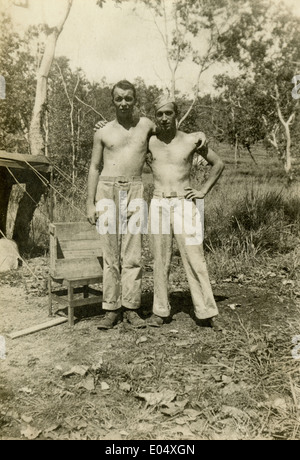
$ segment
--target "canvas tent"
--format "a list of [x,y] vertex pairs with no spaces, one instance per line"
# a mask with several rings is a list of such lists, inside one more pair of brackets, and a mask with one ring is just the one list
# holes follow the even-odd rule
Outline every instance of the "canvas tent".
[[20,202],[16,217],[13,235],[13,239],[22,247],[26,243],[28,239],[31,221],[35,210],[42,194],[45,190],[45,182],[50,180],[51,166],[49,160],[43,156],[37,156],[6,152],[1,150],[0,153],[0,229],[2,234],[6,235],[7,213],[10,196],[13,185],[17,184],[26,184],[26,190]]

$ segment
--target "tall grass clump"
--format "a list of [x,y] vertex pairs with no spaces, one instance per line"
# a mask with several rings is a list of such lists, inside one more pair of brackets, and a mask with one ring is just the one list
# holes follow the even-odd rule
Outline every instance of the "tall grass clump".
[[213,264],[217,270],[223,265],[223,276],[229,272],[238,271],[256,265],[265,257],[271,257],[292,252],[300,244],[300,196],[296,194],[292,195],[286,190],[277,190],[268,186],[252,186],[247,190],[236,190],[235,196],[231,191],[230,197],[223,196],[222,199],[211,203],[205,214],[205,244],[209,254],[214,260]]

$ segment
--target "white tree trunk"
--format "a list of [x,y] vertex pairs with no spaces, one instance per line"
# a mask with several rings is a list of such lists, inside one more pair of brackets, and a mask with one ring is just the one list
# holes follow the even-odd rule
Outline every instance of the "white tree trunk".
[[236,132],[235,136],[236,140],[235,145],[235,166],[237,169],[238,161],[238,135]]
[[55,27],[51,29],[51,33],[48,35],[42,60],[37,75],[37,81],[35,101],[32,116],[29,135],[30,149],[32,155],[44,155],[44,147],[43,122],[46,100],[47,102],[47,87],[48,77],[53,61],[55,53],[56,45],[59,36],[62,31],[69,14],[73,1],[74,0],[68,0],[65,12],[59,24]]
[[284,168],[287,175],[291,177],[292,171],[291,144],[292,146],[290,127],[294,121],[296,115],[295,111],[292,113],[287,121],[285,121],[284,117],[281,110],[279,100],[280,102],[279,91],[277,84],[275,85],[276,99],[275,97],[276,103],[278,116],[281,123],[285,131],[286,143],[285,155],[284,160]]
[[286,124],[285,128],[286,130],[287,143],[286,150],[285,166],[285,170],[287,174],[290,174],[292,168],[291,153],[291,138],[289,124]]

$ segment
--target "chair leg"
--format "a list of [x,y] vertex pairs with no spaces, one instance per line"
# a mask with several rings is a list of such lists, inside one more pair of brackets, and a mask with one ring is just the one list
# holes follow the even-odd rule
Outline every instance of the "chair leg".
[[74,325],[74,307],[73,303],[74,299],[74,289],[72,285],[68,284],[68,314],[69,326],[73,327]]
[[87,285],[86,284],[83,288],[83,295],[85,299],[89,297],[89,286]]
[[48,298],[49,312],[49,316],[51,317],[53,316],[53,312],[52,295],[52,280],[50,275],[49,274],[48,283]]

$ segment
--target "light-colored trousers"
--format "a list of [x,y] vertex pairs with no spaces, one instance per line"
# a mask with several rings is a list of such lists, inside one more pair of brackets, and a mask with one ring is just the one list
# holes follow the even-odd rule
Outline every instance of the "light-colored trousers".
[[[214,317],[218,315],[218,310],[214,298],[210,282],[203,250],[203,214],[195,204],[194,202],[184,199],[184,197],[168,198],[157,198],[154,191],[154,197],[151,203],[149,227],[151,248],[153,253],[154,261],[154,293],[153,312],[157,315],[163,317],[169,317],[171,309],[168,296],[168,286],[172,255],[172,248],[173,238],[175,237],[186,273],[189,286],[194,307],[195,315],[198,319],[205,319]],[[170,219],[170,230],[168,233],[167,225],[168,215]]]
[[141,306],[142,261],[142,233],[134,234],[128,230],[128,221],[134,214],[135,210],[130,207],[131,200],[137,200],[142,202],[143,196],[143,185],[140,177],[106,177],[100,176],[96,196],[98,216],[97,227],[100,237],[100,241],[103,251],[103,309],[113,311],[123,306],[130,309],[137,309]]

